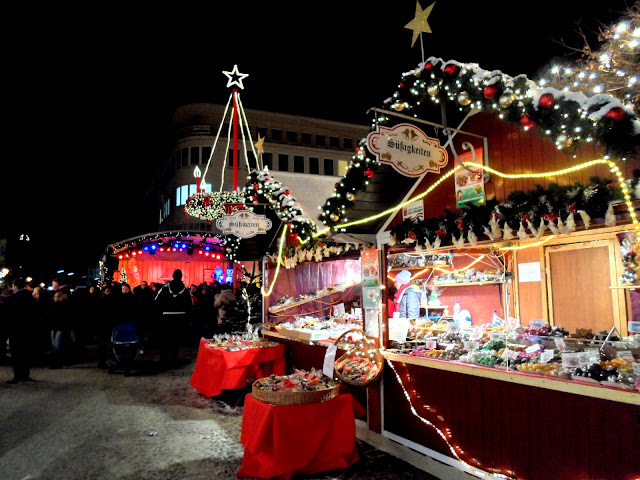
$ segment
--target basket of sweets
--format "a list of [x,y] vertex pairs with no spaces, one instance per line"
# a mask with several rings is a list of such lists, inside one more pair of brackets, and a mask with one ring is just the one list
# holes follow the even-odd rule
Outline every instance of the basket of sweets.
[[312,368],[311,371],[297,370],[292,374],[283,376],[271,375],[255,381],[252,386],[252,394],[256,399],[266,403],[277,405],[288,405],[321,402],[332,399],[340,393],[340,384],[334,380],[326,376],[320,371]]
[[337,340],[335,344],[339,344],[343,336],[350,334],[360,335],[360,337],[343,355],[334,362],[334,375],[341,381],[350,385],[357,386],[365,386],[378,380],[381,376],[384,364],[384,358],[378,349],[377,342],[374,338],[367,337],[362,330],[355,329],[344,332]]

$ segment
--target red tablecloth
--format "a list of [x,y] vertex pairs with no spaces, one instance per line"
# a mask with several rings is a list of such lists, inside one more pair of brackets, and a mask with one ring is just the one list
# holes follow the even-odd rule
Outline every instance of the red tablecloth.
[[218,396],[223,390],[245,388],[247,379],[252,377],[258,379],[274,374],[285,375],[285,345],[270,347],[254,348],[236,351],[228,351],[223,348],[207,347],[208,340],[202,338],[200,343],[193,374],[190,380],[190,384],[206,397]]
[[348,467],[358,460],[355,436],[354,408],[360,415],[362,409],[350,394],[342,394],[326,402],[291,405],[271,405],[257,400],[249,393],[245,398],[241,435],[241,442],[245,447],[242,465],[236,475],[239,478],[265,478],[278,477],[289,479],[294,475],[307,474]]

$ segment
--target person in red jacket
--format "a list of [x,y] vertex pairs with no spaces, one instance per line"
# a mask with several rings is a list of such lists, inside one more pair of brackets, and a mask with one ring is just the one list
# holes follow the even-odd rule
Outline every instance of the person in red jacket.
[[395,286],[397,291],[394,297],[394,303],[395,311],[399,312],[399,318],[419,318],[420,314],[421,290],[419,286],[413,285],[411,283],[411,273],[407,270],[403,270],[398,273],[394,279]]

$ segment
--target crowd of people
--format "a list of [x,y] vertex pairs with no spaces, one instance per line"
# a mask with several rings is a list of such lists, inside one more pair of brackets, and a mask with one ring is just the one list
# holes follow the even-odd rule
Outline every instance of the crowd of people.
[[196,345],[201,337],[209,338],[218,333],[228,333],[228,312],[235,299],[231,286],[216,282],[186,286],[182,280],[182,272],[178,269],[173,272],[173,280],[164,284],[143,281],[132,289],[128,283],[111,282],[72,290],[58,279],[53,280],[49,289],[20,279],[13,279],[6,288],[0,289],[0,364],[12,364],[15,376],[9,383],[30,381],[30,366],[47,361],[51,369],[62,368],[89,344],[97,345],[98,357],[97,368],[107,368],[112,333],[117,324],[128,323],[134,325],[143,344],[159,348],[161,366],[169,368],[176,365],[178,349],[181,344]]

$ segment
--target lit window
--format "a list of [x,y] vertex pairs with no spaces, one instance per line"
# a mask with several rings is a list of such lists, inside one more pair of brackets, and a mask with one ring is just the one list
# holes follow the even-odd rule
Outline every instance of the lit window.
[[346,172],[346,169],[348,165],[348,161],[344,160],[339,160],[338,163],[338,176],[344,176]]

